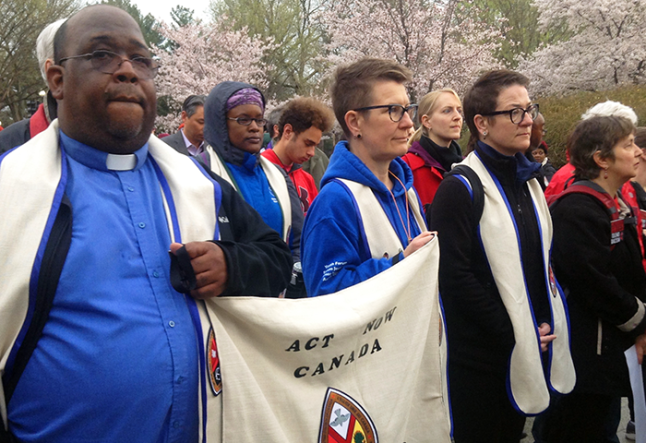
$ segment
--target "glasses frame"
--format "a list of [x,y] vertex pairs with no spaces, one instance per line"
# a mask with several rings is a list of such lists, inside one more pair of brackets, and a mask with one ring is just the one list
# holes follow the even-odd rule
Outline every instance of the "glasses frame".
[[[480,114],[485,117],[508,114],[511,122],[517,125],[521,123],[524,120],[525,114],[529,114],[533,121],[538,116],[539,112],[539,104],[533,104],[524,109],[520,107],[516,107],[510,110],[501,111],[497,111],[485,114]],[[522,114],[520,120],[517,122],[513,121],[512,113],[518,110],[522,110]],[[535,109],[535,116],[533,117],[531,116]]]
[[[227,117],[228,120],[236,121],[239,125],[244,126],[250,126],[253,120],[256,124],[259,128],[264,128],[264,127],[267,122],[267,120],[263,118],[262,119],[258,119],[247,117],[241,117],[233,118]],[[249,120],[249,124],[244,124],[239,121],[240,120]]]
[[[388,113],[391,120],[396,123],[400,122],[403,118],[405,113],[408,113],[411,120],[415,117],[415,114],[411,115],[408,111],[412,109],[416,112],[418,108],[418,104],[412,104],[405,106],[398,104],[390,104],[388,105],[380,105],[364,107],[353,109],[353,111],[364,111],[383,108],[388,108]],[[393,117],[393,109],[396,109],[399,108],[403,110],[400,118],[396,120]]]
[[[134,70],[138,73],[141,78],[152,79],[157,75],[160,65],[157,61],[150,57],[136,56],[131,59],[123,57],[116,53],[106,50],[97,50],[90,53],[83,54],[61,58],[58,63],[60,66],[64,62],[73,59],[85,59],[91,61],[92,68],[102,73],[112,75],[118,70],[125,61],[130,62]],[[98,53],[102,53],[114,56],[111,60],[117,57],[120,61],[114,70],[111,72],[105,68],[112,62],[108,62],[105,66],[98,65],[96,64],[102,63],[94,55]],[[141,70],[142,64],[141,60],[145,60],[150,61],[143,63],[150,74],[149,76],[143,76]]]

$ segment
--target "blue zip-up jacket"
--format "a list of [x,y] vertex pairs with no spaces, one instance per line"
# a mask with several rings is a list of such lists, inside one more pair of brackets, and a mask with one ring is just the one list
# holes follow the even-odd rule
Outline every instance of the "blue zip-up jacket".
[[[282,232],[283,215],[279,209],[279,205],[271,190],[264,172],[259,163],[260,153],[251,154],[240,149],[233,145],[229,138],[227,122],[227,100],[239,90],[249,88],[256,89],[260,94],[264,102],[264,96],[259,89],[249,84],[240,82],[225,81],[220,83],[213,88],[206,99],[204,107],[205,122],[204,131],[204,138],[226,165],[236,184],[237,190],[240,194],[263,218],[268,225],[278,232]],[[304,216],[299,197],[292,181],[282,169],[276,166],[284,177],[286,182],[290,198],[292,216],[289,243],[294,262],[300,261],[300,239]]]
[[[412,172],[402,159],[397,158],[391,162],[390,171],[398,177],[404,185],[405,190],[395,178],[392,192],[399,208],[398,212],[390,192],[357,156],[349,151],[347,142],[343,141],[336,146],[329,165],[321,183],[322,190],[312,204],[305,221],[301,242],[301,254],[303,273],[308,295],[315,296],[336,292],[366,280],[389,268],[403,258],[403,250],[396,257],[373,259],[366,241],[362,222],[352,194],[338,179],[347,179],[370,187],[386,214],[405,248],[409,243],[399,213],[406,224],[406,191],[414,185]],[[414,238],[421,233],[409,203],[410,237]]]

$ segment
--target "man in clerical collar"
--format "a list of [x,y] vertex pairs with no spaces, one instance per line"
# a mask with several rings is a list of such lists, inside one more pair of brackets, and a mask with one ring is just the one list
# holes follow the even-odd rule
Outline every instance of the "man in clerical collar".
[[0,441],[93,442],[195,442],[220,411],[212,408],[217,390],[208,388],[212,368],[211,347],[215,342],[203,304],[213,297],[241,295],[276,296],[288,285],[292,262],[290,252],[282,240],[226,182],[210,176],[201,166],[151,135],[156,111],[155,77],[158,68],[134,19],[122,10],[105,4],[83,8],[61,26],[54,40],[54,64],[46,71],[50,90],[58,102],[58,119],[37,137],[0,157],[0,316],[0,373],[4,374],[0,394]]
[[180,152],[187,155],[193,156],[209,167],[209,154],[205,148],[204,137],[204,108],[205,96],[201,95],[190,95],[183,102],[181,115],[183,126],[178,132],[162,139],[165,142]]

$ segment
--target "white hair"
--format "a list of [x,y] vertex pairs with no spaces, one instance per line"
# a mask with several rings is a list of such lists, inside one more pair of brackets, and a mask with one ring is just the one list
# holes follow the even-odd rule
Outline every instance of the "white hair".
[[46,59],[54,60],[54,37],[60,26],[68,19],[64,18],[50,24],[40,33],[37,39],[36,46],[37,57],[41,75],[45,82],[47,83],[47,78],[45,68]]
[[582,121],[596,116],[613,116],[626,118],[632,122],[636,126],[638,121],[638,117],[632,108],[615,101],[608,100],[597,104],[587,110],[581,117]]

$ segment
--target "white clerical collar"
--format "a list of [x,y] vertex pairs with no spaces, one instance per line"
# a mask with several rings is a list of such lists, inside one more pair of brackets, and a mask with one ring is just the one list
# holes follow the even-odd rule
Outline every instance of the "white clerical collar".
[[90,168],[102,171],[111,171],[118,172],[135,170],[143,166],[147,158],[148,150],[148,142],[143,146],[132,154],[111,154],[96,149],[70,138],[60,130],[60,142],[61,146],[68,155],[76,161]]
[[117,171],[127,171],[132,170],[136,167],[137,163],[137,158],[135,154],[125,154],[121,155],[115,154],[108,154],[106,160],[106,166],[108,170]]

